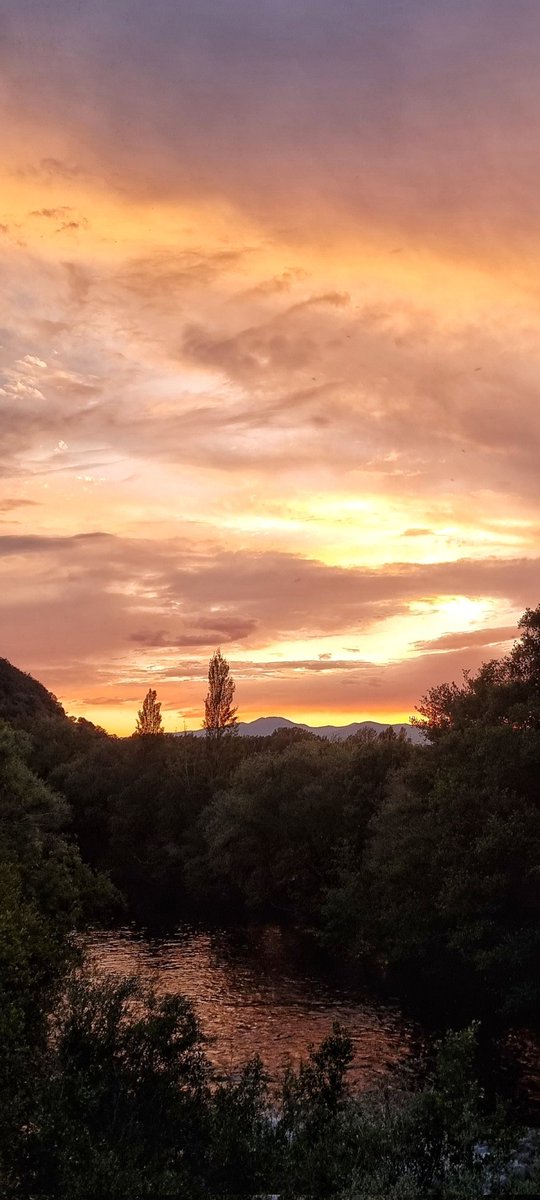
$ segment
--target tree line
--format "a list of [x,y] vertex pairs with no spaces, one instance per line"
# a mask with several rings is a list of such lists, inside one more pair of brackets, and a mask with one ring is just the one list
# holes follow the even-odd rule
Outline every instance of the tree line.
[[[336,1026],[298,1069],[288,1069],[272,1087],[258,1058],[240,1066],[233,1079],[217,1080],[211,1070],[195,1009],[181,996],[160,997],[137,980],[93,978],[74,934],[99,920],[106,922],[119,899],[108,878],[85,862],[72,836],[70,806],[30,763],[36,753],[30,736],[4,722],[0,726],[0,1189],[7,1200],[23,1196],[78,1200],[105,1195],[110,1198],[181,1196],[189,1200],[261,1195],[368,1200],[383,1195],[391,1200],[435,1200],[440,1197],[537,1195],[540,1185],[540,1157],[530,1134],[525,1138],[511,1110],[487,1096],[478,1077],[478,1025],[446,1034],[421,1066],[415,1081],[399,1076],[386,1090],[352,1096],[346,1083],[353,1050],[346,1031]],[[72,741],[84,755],[100,734],[77,723],[56,733],[55,753]],[[42,733],[58,716],[44,711]],[[373,740],[370,749],[380,767],[380,748]],[[167,739],[138,745],[145,752]],[[278,751],[285,758],[296,745]]]
[[[448,1019],[459,1011],[465,1020],[483,1013],[503,1024],[536,1022],[539,1009],[540,813],[540,607],[523,614],[519,638],[509,656],[488,663],[458,684],[434,686],[419,704],[417,720],[425,734],[422,746],[387,731],[379,735],[364,731],[342,742],[330,742],[302,729],[282,729],[267,738],[142,736],[117,740],[86,722],[66,720],[54,706],[31,719],[17,699],[15,720],[29,731],[28,764],[66,803],[73,834],[85,865],[105,875],[116,891],[118,917],[157,927],[172,926],[184,915],[211,920],[285,922],[310,932],[327,952],[380,974],[395,990]],[[232,682],[219,652],[214,658],[215,676],[232,684],[220,693],[234,719]],[[208,727],[212,733],[214,708],[208,701]]]

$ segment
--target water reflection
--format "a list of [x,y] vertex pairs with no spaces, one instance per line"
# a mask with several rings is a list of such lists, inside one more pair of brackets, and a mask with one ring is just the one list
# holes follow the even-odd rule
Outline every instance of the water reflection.
[[195,1003],[204,1034],[208,1039],[207,1054],[219,1073],[230,1074],[256,1052],[274,1079],[289,1059],[296,1063],[306,1054],[309,1043],[320,1043],[336,1020],[346,1026],[353,1040],[356,1055],[350,1077],[352,1084],[361,1091],[381,1081],[398,1066],[404,1065],[416,1047],[415,1031],[396,1007],[325,978],[291,938],[274,925],[234,934],[226,930],[202,930],[185,925],[170,939],[152,939],[127,931],[103,933],[88,938],[86,944],[93,966],[106,973],[135,974],[162,993],[181,992]]

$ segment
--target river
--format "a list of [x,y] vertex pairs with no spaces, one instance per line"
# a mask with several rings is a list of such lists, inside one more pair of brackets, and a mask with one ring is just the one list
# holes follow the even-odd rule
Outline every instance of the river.
[[259,1054],[272,1080],[277,1078],[288,1060],[296,1065],[307,1053],[309,1044],[318,1044],[338,1020],[350,1032],[356,1053],[349,1080],[356,1091],[367,1090],[386,1080],[411,1059],[418,1045],[418,1032],[397,1007],[326,973],[302,943],[275,925],[239,931],[198,928],[185,924],[170,938],[152,938],[126,930],[91,935],[84,941],[92,964],[99,972],[136,975],[161,993],[181,992],[194,1003],[207,1044],[207,1054],[219,1075],[233,1075],[253,1054]]

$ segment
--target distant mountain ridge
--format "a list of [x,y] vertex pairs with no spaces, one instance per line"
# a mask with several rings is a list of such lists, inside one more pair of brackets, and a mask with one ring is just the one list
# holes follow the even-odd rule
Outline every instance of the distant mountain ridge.
[[[336,726],[328,725],[315,727],[286,718],[277,716],[259,717],[251,722],[238,722],[238,730],[241,736],[254,737],[269,737],[281,728],[303,731],[331,740],[344,740],[359,732],[371,730],[376,733],[381,733],[388,729],[392,729],[398,735],[402,730],[410,740],[416,743],[423,743],[423,735],[420,730],[408,723],[389,724],[373,721],[354,722],[345,726]],[[204,735],[204,730],[195,731],[197,736]]]

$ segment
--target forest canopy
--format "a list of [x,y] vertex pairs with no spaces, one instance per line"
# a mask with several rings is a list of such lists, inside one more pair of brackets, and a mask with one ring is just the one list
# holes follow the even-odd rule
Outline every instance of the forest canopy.
[[[172,1188],[194,1196],[267,1192],[368,1197],[374,1187],[397,1199],[405,1163],[412,1197],[445,1195],[481,1194],[486,1182],[474,1148],[485,1135],[499,1156],[507,1153],[494,1110],[489,1114],[474,1072],[478,1025],[498,1036],[518,1027],[537,1028],[539,1007],[540,908],[540,608],[523,614],[520,639],[509,654],[455,684],[434,687],[418,706],[425,740],[418,746],[401,734],[364,732],[338,743],[292,729],[264,738],[173,736],[114,738],[84,721],[73,722],[41,685],[3,660],[0,679],[0,848],[0,1177],[4,1194],[88,1195],[165,1194]],[[420,1090],[368,1101],[349,1098],[345,1082],[350,1049],[345,1032],[336,1029],[299,1072],[288,1072],[272,1100],[260,1062],[250,1064],[237,1080],[214,1085],[194,1011],[180,996],[163,1002],[132,980],[98,985],[84,971],[73,934],[91,924],[127,920],[170,929],[184,914],[230,922],[279,920],[309,931],[330,954],[368,968],[437,1024],[453,1026]],[[279,1122],[268,1120],[269,1106],[278,1104]],[[534,1170],[522,1190],[534,1194]]]

